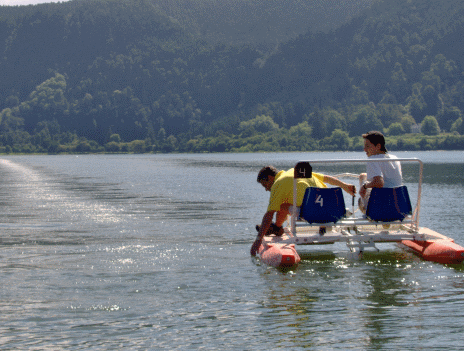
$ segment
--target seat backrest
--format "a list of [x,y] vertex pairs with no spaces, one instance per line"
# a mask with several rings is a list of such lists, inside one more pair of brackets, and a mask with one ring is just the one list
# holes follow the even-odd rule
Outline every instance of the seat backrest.
[[408,215],[412,215],[412,208],[407,187],[403,185],[395,188],[373,188],[370,195],[365,216],[374,221],[386,222],[397,221],[397,220],[401,221]]
[[300,217],[309,223],[335,223],[346,215],[346,210],[343,196],[342,189],[338,187],[332,188],[320,188],[310,187],[306,189],[300,211]]

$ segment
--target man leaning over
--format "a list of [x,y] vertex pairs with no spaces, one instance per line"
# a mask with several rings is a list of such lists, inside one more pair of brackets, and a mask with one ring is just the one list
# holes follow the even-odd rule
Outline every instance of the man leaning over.
[[[275,212],[276,216],[275,226],[281,228],[290,213],[293,202],[293,190],[294,170],[293,168],[286,171],[278,171],[274,166],[267,166],[262,168],[258,174],[257,181],[264,187],[266,191],[270,191],[270,197],[267,211],[264,215],[256,239],[251,248],[250,252],[252,256],[256,255],[263,238],[271,226]],[[333,177],[313,172],[311,178],[299,178],[297,181],[297,207],[301,207],[306,188],[313,187],[325,188],[327,183],[331,185],[340,187],[354,197],[356,190],[355,186],[341,181]]]

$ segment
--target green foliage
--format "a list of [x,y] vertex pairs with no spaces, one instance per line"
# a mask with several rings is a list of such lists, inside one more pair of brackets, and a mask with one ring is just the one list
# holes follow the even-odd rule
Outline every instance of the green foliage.
[[386,134],[391,136],[395,136],[400,135],[405,133],[405,131],[403,126],[401,123],[395,122],[397,123],[392,123],[389,127]]
[[413,91],[411,96],[409,99],[409,112],[414,119],[417,120],[421,120],[425,117],[426,113],[427,105],[424,98],[421,92],[422,86],[419,82],[413,86]]
[[120,135],[118,134],[111,134],[109,138],[109,142],[120,143],[121,141]]
[[414,118],[410,115],[405,115],[401,120],[401,122],[400,122],[403,127],[404,131],[407,133],[411,132],[411,130],[412,126],[416,124],[416,122]]
[[273,121],[272,117],[264,115],[260,115],[248,121],[241,122],[239,128],[239,129],[243,131],[246,130],[250,130],[255,131],[259,133],[264,133],[276,130],[280,127]]
[[256,45],[262,50],[274,49],[276,42],[283,42],[299,34],[303,34],[310,29],[314,31],[328,31],[337,27],[365,9],[371,4],[373,0],[352,0],[348,2],[286,0],[268,0],[264,2],[260,2],[249,0],[238,1],[234,0],[179,0],[175,1],[165,0],[156,0],[156,6],[190,32],[200,35],[210,42],[215,43],[221,42],[226,38],[231,45]]
[[464,127],[463,118],[461,117],[454,122],[451,128],[451,132],[456,132],[462,135],[464,135]]
[[439,121],[440,126],[442,126],[442,128],[447,130],[451,130],[453,123],[455,123],[458,119],[462,117],[462,115],[461,111],[458,107],[454,106],[453,106],[445,108],[437,117],[438,122]]
[[114,141],[111,141],[105,145],[105,149],[107,152],[114,153],[120,152],[121,148],[119,143]]
[[423,120],[421,124],[421,130],[423,134],[428,135],[437,135],[440,133],[440,129],[437,121],[435,117],[431,116],[426,116]]
[[146,144],[144,140],[134,140],[129,143],[129,148],[130,152],[137,153],[143,153],[145,152],[147,147]]
[[375,130],[383,131],[383,125],[378,116],[377,110],[371,106],[367,105],[363,105],[365,106],[360,106],[355,109],[350,118],[351,122],[349,128],[351,136],[364,133],[368,131]]
[[321,141],[321,145],[323,146],[325,150],[342,150],[344,151],[349,150],[350,144],[350,139],[348,133],[339,129],[335,129],[332,133],[330,137],[328,137]]
[[[400,122],[404,115],[405,110],[401,105],[390,103],[381,103],[377,105],[376,109],[378,113],[378,117],[381,122],[384,126],[390,126],[391,124]],[[385,101],[384,97],[381,101]]]
[[294,126],[292,126],[289,131],[290,137],[293,139],[310,139],[311,137],[312,132],[312,128],[306,121]]
[[79,153],[87,153],[91,152],[92,148],[91,144],[86,140],[81,140],[75,146],[73,150],[74,152]]
[[333,131],[337,129],[345,130],[347,126],[347,121],[345,117],[340,112],[335,110],[331,108],[327,108],[323,110],[317,110],[313,113],[310,114],[305,117],[313,127],[314,135],[316,138],[321,139],[327,136],[330,136]]

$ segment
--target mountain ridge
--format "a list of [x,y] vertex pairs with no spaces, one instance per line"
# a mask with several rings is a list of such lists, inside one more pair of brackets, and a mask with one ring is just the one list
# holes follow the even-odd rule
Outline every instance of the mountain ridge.
[[[272,52],[250,42],[234,46],[232,41],[214,43],[190,31],[186,25],[155,6],[152,0],[77,0],[64,3],[0,9],[0,92],[4,99],[0,104],[0,142],[11,147],[21,142],[46,151],[54,140],[60,144],[68,132],[105,146],[112,134],[119,134],[123,140],[146,140],[152,150],[189,150],[190,140],[204,140],[222,135],[231,135],[247,143],[260,134],[287,133],[297,128],[313,142],[298,142],[302,145],[315,145],[339,130],[352,137],[373,128],[403,134],[413,124],[422,122],[426,116],[433,117],[441,130],[461,132],[464,84],[462,80],[462,41],[464,5],[456,0],[448,0],[439,7],[431,0],[403,0],[376,1],[367,9],[335,30],[303,33],[275,45]],[[279,137],[273,142],[280,147],[290,144]]]

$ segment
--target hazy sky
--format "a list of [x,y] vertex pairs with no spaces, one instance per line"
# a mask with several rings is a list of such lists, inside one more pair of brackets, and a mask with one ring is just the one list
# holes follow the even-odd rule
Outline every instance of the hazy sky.
[[17,5],[24,5],[35,4],[44,3],[59,2],[63,2],[68,0],[0,0],[0,5],[8,5],[12,6]]

